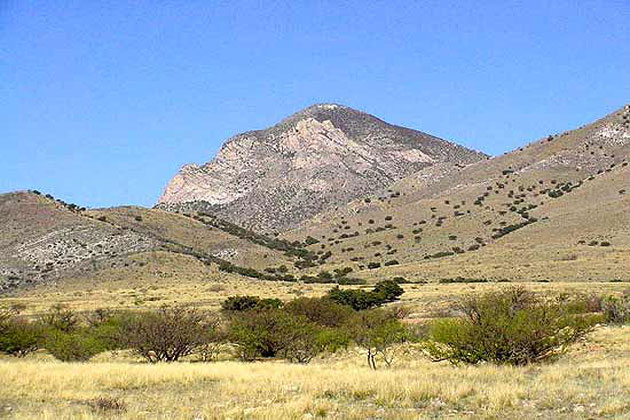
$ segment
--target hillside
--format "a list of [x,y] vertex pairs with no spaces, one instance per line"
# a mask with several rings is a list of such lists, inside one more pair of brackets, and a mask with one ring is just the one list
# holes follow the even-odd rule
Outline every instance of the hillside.
[[211,217],[190,216],[137,207],[123,207],[107,209],[88,210],[36,192],[17,192],[0,195],[0,292],[37,284],[80,283],[93,285],[113,279],[126,286],[141,279],[172,277],[174,281],[184,281],[181,276],[201,279],[221,265],[255,275],[268,266],[291,265],[300,258],[296,256],[297,249],[290,244],[262,236]]
[[614,269],[628,263],[630,244],[630,203],[626,190],[630,190],[628,160],[630,153],[630,106],[626,107],[582,128],[544,138],[508,154],[461,168],[443,165],[437,174],[434,167],[421,170],[373,196],[354,201],[344,208],[319,215],[283,236],[291,240],[311,237],[320,242],[310,246],[310,250],[330,254],[325,269],[346,265],[368,277],[402,275],[417,279],[433,279],[458,277],[500,279],[534,279],[593,280],[630,279],[628,271]]
[[182,204],[203,201],[203,205],[212,213],[227,220],[258,231],[282,230],[291,227],[325,210],[344,205],[355,198],[370,194],[422,169],[445,163],[459,167],[486,159],[484,154],[475,152],[425,133],[388,124],[371,115],[337,104],[322,104],[312,106],[293,115],[268,129],[248,132],[233,137],[224,144],[214,159],[203,165],[185,165],[165,188],[158,207],[177,211]]

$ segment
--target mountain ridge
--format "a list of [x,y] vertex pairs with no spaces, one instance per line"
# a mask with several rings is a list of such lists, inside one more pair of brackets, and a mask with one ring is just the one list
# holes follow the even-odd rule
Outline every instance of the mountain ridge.
[[383,187],[420,169],[443,161],[463,165],[489,158],[485,154],[471,150],[423,132],[389,124],[367,113],[337,104],[316,104],[295,113],[270,128],[244,132],[228,139],[213,159],[202,165],[185,165],[166,187],[158,203],[172,209],[179,203],[203,201],[215,206],[214,211],[223,218],[257,230],[286,229],[326,209],[344,204],[353,199],[371,192],[376,187]]

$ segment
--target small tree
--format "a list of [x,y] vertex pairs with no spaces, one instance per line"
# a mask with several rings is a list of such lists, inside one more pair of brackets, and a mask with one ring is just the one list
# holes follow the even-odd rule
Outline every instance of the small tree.
[[380,355],[382,359],[388,367],[392,364],[394,357],[394,348],[396,344],[401,344],[410,339],[410,334],[406,327],[393,314],[380,309],[369,310],[358,313],[352,323],[351,329],[353,338],[358,345],[366,350],[366,357],[368,365],[371,369],[377,369],[376,356]]
[[385,280],[377,283],[374,288],[372,292],[381,296],[383,301],[388,302],[392,302],[397,300],[405,292],[399,285],[397,281],[393,280]]
[[356,310],[363,310],[377,307],[389,302],[397,300],[404,292],[404,291],[395,280],[387,280],[376,283],[372,291],[366,291],[358,289],[340,289],[338,286],[330,290],[327,295],[328,298],[340,304],[349,306]]
[[57,304],[50,309],[46,314],[42,315],[41,320],[42,324],[51,329],[68,333],[74,331],[79,325],[79,320],[75,313],[72,310],[61,304]]
[[240,313],[232,319],[229,328],[229,339],[238,345],[241,351],[241,359],[250,361],[260,357],[283,357],[291,361],[306,363],[319,351],[317,340],[318,328],[304,316],[291,314],[283,309],[270,309],[254,310]]
[[278,308],[283,306],[283,302],[279,299],[275,298],[268,298],[262,299],[257,296],[250,296],[246,295],[244,296],[230,296],[221,304],[223,311],[233,312],[248,311],[246,310],[269,308]]
[[170,362],[176,361],[183,357],[191,354],[201,345],[205,342],[208,336],[208,330],[214,327],[206,323],[204,314],[195,308],[179,306],[170,307],[164,306],[158,312],[143,313],[129,319],[123,327],[123,332],[127,345],[132,348],[149,362],[154,363],[163,361]]

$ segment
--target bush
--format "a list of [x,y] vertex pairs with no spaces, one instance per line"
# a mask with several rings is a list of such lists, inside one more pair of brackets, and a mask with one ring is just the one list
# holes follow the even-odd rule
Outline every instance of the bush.
[[602,302],[602,307],[606,322],[610,324],[622,325],[630,322],[630,295],[625,294],[619,297],[613,296],[606,297]]
[[72,310],[61,304],[59,304],[54,306],[45,314],[41,316],[40,321],[46,328],[68,333],[76,330],[79,325],[79,320],[76,315]]
[[72,332],[65,332],[61,330],[51,330],[47,332],[44,346],[57,359],[65,362],[76,361],[86,361],[96,354],[106,350],[106,346],[96,337],[92,335],[86,330],[76,330]]
[[23,357],[37,350],[42,343],[43,337],[43,329],[41,324],[16,318],[16,319],[5,320],[0,331],[0,351],[13,356]]
[[385,280],[377,283],[376,284],[372,292],[380,296],[383,302],[392,302],[397,300],[405,291],[401,288],[396,280]]
[[317,340],[318,328],[304,316],[291,314],[281,309],[263,309],[243,312],[232,319],[229,328],[228,336],[230,340],[239,346],[241,359],[250,361],[260,357],[282,357],[294,362],[305,363],[311,360],[320,349]]
[[223,311],[229,311],[240,312],[254,309],[273,308],[277,308],[282,307],[283,303],[280,299],[272,298],[261,299],[256,296],[230,296],[221,304]]
[[567,346],[581,338],[593,328],[593,319],[588,316],[571,314],[566,304],[546,300],[536,296],[522,288],[510,288],[500,291],[463,299],[458,305],[462,315],[459,319],[447,319],[439,321],[432,326],[430,340],[426,344],[426,349],[434,360],[447,360],[453,363],[465,363],[474,364],[486,361],[502,364],[522,365],[548,359],[563,351]]
[[176,361],[185,356],[192,354],[199,346],[208,341],[214,330],[214,325],[208,323],[205,315],[195,308],[189,308],[181,306],[169,307],[165,306],[156,312],[138,314],[129,318],[123,325],[123,332],[127,346],[152,363],[163,361],[170,362]]
[[314,323],[324,327],[338,327],[345,323],[353,314],[352,309],[347,306],[337,303],[330,299],[324,298],[309,298],[304,297],[293,300],[285,305],[285,311],[295,316],[302,316]]
[[376,356],[380,356],[387,366],[389,367],[393,361],[394,355],[393,349],[396,344],[400,344],[410,339],[411,335],[407,329],[393,314],[380,309],[377,309],[358,313],[352,321],[350,329],[352,337],[357,344],[366,350],[366,357],[368,365],[371,369],[377,369]]
[[330,299],[340,304],[349,306],[356,310],[364,310],[383,305],[383,304],[397,300],[404,291],[395,280],[386,280],[377,283],[371,292],[357,289],[347,289],[343,290],[338,287],[331,289],[326,296]]

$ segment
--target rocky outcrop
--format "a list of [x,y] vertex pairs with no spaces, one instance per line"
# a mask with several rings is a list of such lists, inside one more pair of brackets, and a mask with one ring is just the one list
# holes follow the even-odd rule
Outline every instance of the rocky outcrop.
[[269,129],[243,133],[232,138],[225,143],[214,159],[203,165],[185,165],[166,187],[159,203],[162,208],[175,209],[183,203],[202,202],[220,217],[258,231],[281,230],[289,228],[322,211],[342,205],[360,196],[369,194],[421,169],[443,162],[465,165],[487,158],[487,156],[424,133],[388,124],[368,114],[335,104],[320,104],[308,108],[295,114]]

